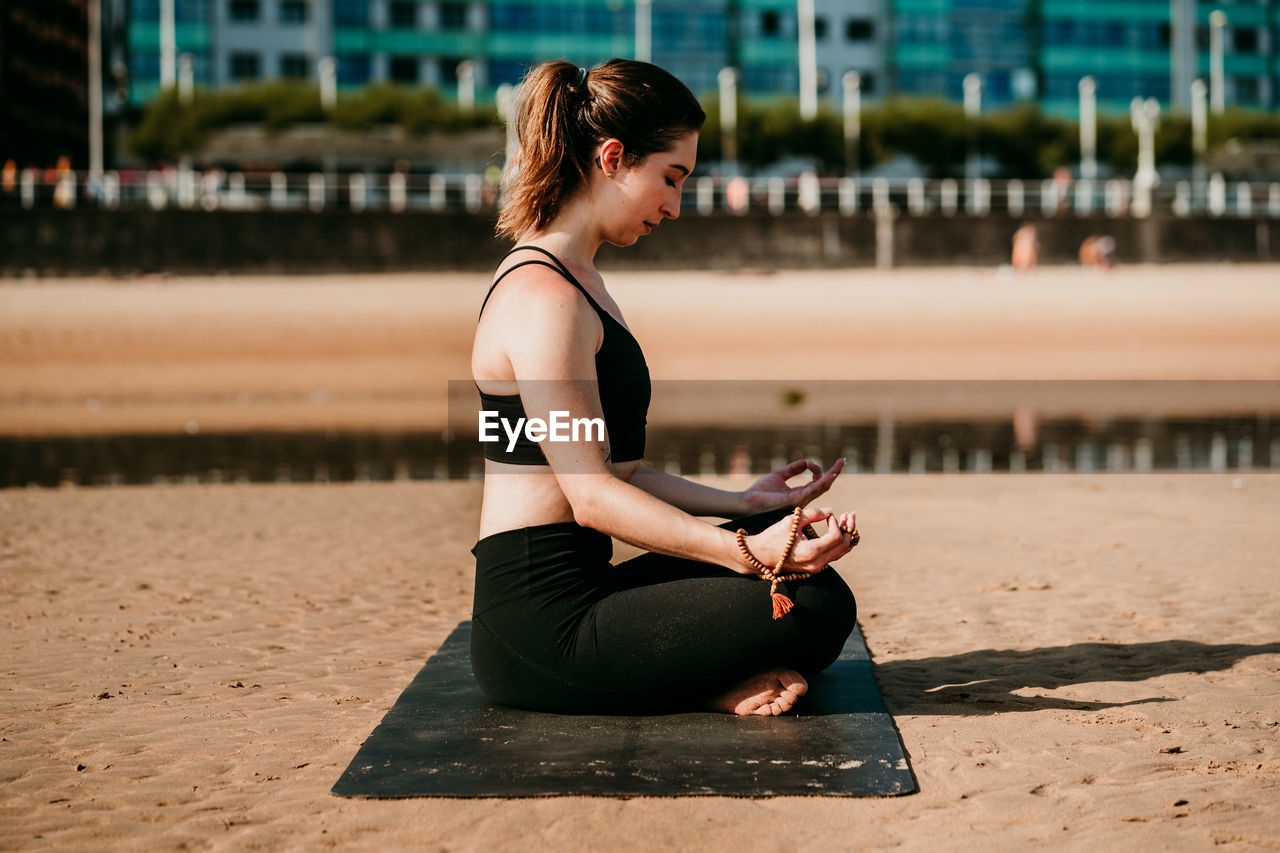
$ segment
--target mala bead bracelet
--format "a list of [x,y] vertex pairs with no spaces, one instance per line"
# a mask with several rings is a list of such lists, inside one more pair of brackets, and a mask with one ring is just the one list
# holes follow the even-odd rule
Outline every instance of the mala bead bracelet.
[[[770,567],[758,560],[749,550],[745,541],[746,532],[743,528],[736,531],[736,539],[738,547],[747,565],[759,572],[760,577],[771,582],[770,592],[773,608],[773,619],[780,619],[794,607],[793,602],[785,595],[777,591],[779,583],[807,578],[810,574],[802,572],[785,573],[781,570],[793,551],[800,529],[801,507],[796,507],[792,512],[790,532],[782,555],[774,566]],[[839,528],[852,536],[852,545],[856,546],[861,539],[857,529]],[[807,536],[817,537],[811,527],[806,525],[804,529]]]

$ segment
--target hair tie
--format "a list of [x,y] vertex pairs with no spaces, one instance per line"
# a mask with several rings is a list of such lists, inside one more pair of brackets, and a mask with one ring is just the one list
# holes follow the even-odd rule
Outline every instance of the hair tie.
[[586,81],[588,74],[588,69],[584,67],[578,67],[578,72],[574,84],[574,88],[581,88]]

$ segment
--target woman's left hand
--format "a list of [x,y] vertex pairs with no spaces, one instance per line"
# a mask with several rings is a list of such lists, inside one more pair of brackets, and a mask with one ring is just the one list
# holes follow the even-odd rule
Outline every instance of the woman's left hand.
[[[786,507],[804,506],[827,491],[845,466],[845,459],[840,458],[825,473],[815,461],[799,460],[760,478],[742,493],[748,514]],[[787,480],[807,471],[814,477],[810,482],[794,487],[788,487]]]

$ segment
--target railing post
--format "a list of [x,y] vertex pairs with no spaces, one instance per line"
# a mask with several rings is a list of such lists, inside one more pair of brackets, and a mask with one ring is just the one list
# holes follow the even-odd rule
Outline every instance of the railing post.
[[1226,211],[1226,187],[1223,175],[1219,172],[1215,172],[1210,178],[1208,185],[1208,209],[1210,214],[1215,217],[1221,217]]
[[1040,198],[1041,204],[1041,211],[1044,216],[1052,216],[1057,213],[1058,205],[1058,185],[1051,179],[1047,179],[1041,182]]
[[114,210],[119,208],[120,200],[120,185],[118,172],[114,171],[105,172],[102,182],[101,204],[103,208]]
[[986,216],[990,210],[990,183],[988,179],[978,177],[969,182],[969,192],[970,196],[967,200],[967,206],[971,215]]
[[888,211],[890,204],[890,185],[888,179],[883,177],[877,177],[872,180],[872,207],[877,216],[882,216]]
[[359,213],[365,210],[367,202],[367,186],[365,176],[361,173],[352,173],[348,179],[348,188],[349,206],[352,211]]
[[308,176],[308,203],[309,209],[313,212],[320,212],[324,210],[325,206],[325,179],[323,174],[317,173],[313,173]]
[[771,214],[776,216],[781,215],[785,212],[785,182],[783,178],[779,177],[769,178],[768,187],[768,208]]
[[1175,196],[1172,209],[1174,214],[1179,217],[1185,217],[1189,216],[1191,208],[1191,189],[1189,181],[1178,181],[1175,186]]
[[942,180],[939,185],[939,191],[940,197],[939,202],[940,210],[944,216],[954,216],[957,211],[958,205],[958,185],[956,180],[949,178]]
[[407,184],[405,173],[397,171],[391,173],[388,178],[388,208],[394,212],[402,212],[407,206]]
[[156,171],[148,171],[146,179],[147,196],[149,204],[153,209],[158,210],[164,209],[167,205],[168,201],[168,196],[161,177]]
[[819,180],[816,172],[811,169],[807,169],[799,175],[798,190],[798,205],[801,210],[811,216],[816,215],[820,212],[821,204],[821,192]]
[[1092,180],[1086,179],[1076,183],[1075,188],[1075,211],[1077,215],[1084,216],[1092,213],[1093,205],[1094,184]]
[[473,213],[479,212],[482,205],[483,183],[483,176],[479,174],[466,174],[464,178],[464,205],[467,211]]
[[698,179],[695,186],[696,209],[700,215],[706,216],[714,213],[714,178],[704,176]]
[[35,196],[35,178],[36,174],[34,168],[27,168],[22,171],[20,179],[20,188],[21,204],[24,209],[30,209],[34,206]]
[[1007,182],[1006,189],[1006,203],[1008,212],[1011,216],[1020,217],[1024,214],[1025,208],[1025,191],[1023,181],[1016,179],[1012,179]]
[[244,173],[238,172],[234,172],[229,175],[228,180],[228,205],[235,209],[244,209],[247,205],[247,198]]
[[1252,188],[1250,183],[1246,182],[1239,182],[1236,188],[1236,216],[1242,218],[1248,218],[1252,216]]
[[927,210],[927,205],[925,195],[925,184],[923,179],[919,177],[912,177],[907,180],[907,205],[908,213],[913,216],[923,215]]
[[284,208],[287,203],[287,176],[281,172],[274,172],[271,176],[271,180],[270,203],[272,208],[279,209]]
[[840,178],[838,186],[839,209],[842,214],[847,216],[856,213],[858,206],[858,185],[856,179],[850,177]]
[[441,211],[445,209],[447,205],[447,185],[445,176],[440,173],[435,173],[430,176],[428,183],[428,190],[429,206],[432,210]]

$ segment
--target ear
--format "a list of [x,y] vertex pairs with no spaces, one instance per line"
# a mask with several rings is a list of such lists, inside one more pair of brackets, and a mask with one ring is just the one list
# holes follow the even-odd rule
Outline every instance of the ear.
[[599,160],[603,172],[607,175],[616,174],[622,166],[624,158],[624,148],[622,142],[615,138],[610,138],[601,144]]

